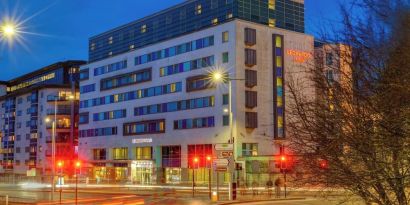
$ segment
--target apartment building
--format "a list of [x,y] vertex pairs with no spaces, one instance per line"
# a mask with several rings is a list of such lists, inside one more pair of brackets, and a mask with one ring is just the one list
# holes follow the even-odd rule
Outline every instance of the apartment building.
[[[78,117],[78,102],[79,98],[78,85],[78,75],[79,65],[86,63],[83,61],[67,61],[56,63],[39,69],[35,71],[8,81],[4,81],[0,82],[0,121],[1,159],[0,174],[10,176],[14,175],[21,176],[35,176],[39,177],[48,175],[50,173],[52,164],[51,160],[52,150],[52,123],[46,123],[45,119],[48,118],[52,121],[56,120],[56,158],[68,161],[75,157],[75,150],[78,143],[78,126],[75,122]],[[73,96],[72,100],[69,100],[68,96]]]
[[[208,169],[210,165],[205,158],[209,156],[215,157],[215,144],[232,143],[234,147],[235,167],[235,179],[249,185],[256,182],[262,185],[269,179],[279,177],[278,160],[281,143],[288,137],[286,133],[286,105],[290,100],[286,94],[286,79],[299,80],[305,79],[306,66],[312,66],[314,48],[313,37],[304,33],[304,9],[303,0],[191,0],[131,23],[90,38],[89,63],[80,67],[79,154],[79,158],[84,161],[84,171],[93,180],[127,182],[139,184],[176,184],[191,183],[195,167],[195,180],[199,183],[208,181]],[[214,72],[222,72],[228,78],[222,83],[213,82],[211,77]],[[229,173],[220,174],[221,181],[229,182]]]

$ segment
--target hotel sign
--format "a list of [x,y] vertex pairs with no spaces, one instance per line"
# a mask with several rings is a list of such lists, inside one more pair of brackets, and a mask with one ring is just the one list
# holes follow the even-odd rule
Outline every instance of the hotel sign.
[[293,57],[293,61],[297,63],[305,63],[307,60],[312,58],[312,54],[308,52],[304,51],[297,50],[293,49],[288,49],[286,53],[288,55]]

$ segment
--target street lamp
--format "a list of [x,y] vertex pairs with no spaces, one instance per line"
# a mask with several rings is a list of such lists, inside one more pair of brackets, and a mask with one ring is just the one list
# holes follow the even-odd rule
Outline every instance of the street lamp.
[[63,163],[62,161],[58,161],[57,165],[59,169],[60,174],[58,175],[60,175],[59,180],[60,189],[59,200],[60,205],[62,202],[62,184],[63,168]]
[[195,165],[198,164],[199,160],[197,157],[194,157],[193,160],[193,174],[192,181],[193,179],[192,184],[192,195],[194,198],[195,194]]
[[75,176],[76,180],[75,184],[76,182],[75,193],[75,204],[77,205],[78,203],[78,174],[77,172],[79,168],[80,170],[81,166],[81,162],[79,161],[78,160],[75,164]]
[[[232,99],[233,99],[232,92],[232,81],[242,81],[246,79],[240,79],[230,78],[228,73],[224,72],[220,70],[215,70],[210,72],[210,76],[209,76],[211,80],[214,84],[224,83],[228,82],[228,86],[229,104],[229,110],[225,109],[222,111],[226,113],[229,112],[229,120],[230,136],[229,143],[233,144],[234,149],[233,150],[233,164],[236,165],[235,154],[235,150],[236,146],[235,145],[235,141],[233,135],[233,124]],[[231,182],[229,185],[229,199],[233,201],[232,190],[232,183],[234,178],[233,177],[234,170],[230,169],[231,178]]]
[[212,196],[211,195],[211,176],[212,162],[211,163],[212,158],[211,156],[207,156],[206,159],[207,163],[209,163],[208,172],[208,178],[209,184],[208,182],[209,194],[209,195],[210,200]]
[[[55,189],[55,185],[54,181],[55,175],[55,169],[56,161],[55,163],[56,153],[56,132],[57,114],[57,102],[60,97],[58,96],[54,96],[54,120],[51,120],[48,116],[45,120],[46,123],[48,123],[52,122],[52,171],[51,190],[52,188],[51,197],[52,202],[53,200]],[[70,100],[74,100],[74,96],[68,96],[67,99]]]

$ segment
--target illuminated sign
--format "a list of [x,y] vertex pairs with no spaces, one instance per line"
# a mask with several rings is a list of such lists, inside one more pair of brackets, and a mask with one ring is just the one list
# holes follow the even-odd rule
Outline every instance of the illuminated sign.
[[292,49],[288,49],[286,53],[288,54],[286,55],[292,56],[294,61],[295,62],[299,63],[303,63],[305,62],[312,57],[311,53],[303,51],[296,50]]
[[152,143],[153,139],[152,141],[152,138],[144,138],[142,139],[133,139],[132,142],[134,144],[148,143]]

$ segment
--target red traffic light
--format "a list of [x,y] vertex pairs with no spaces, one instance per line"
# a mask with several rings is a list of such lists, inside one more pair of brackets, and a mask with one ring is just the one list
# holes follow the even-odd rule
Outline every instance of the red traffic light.
[[63,162],[62,161],[59,161],[58,160],[57,165],[60,169],[63,165]]
[[328,169],[329,165],[327,160],[322,159],[322,160],[319,161],[319,165],[321,169]]
[[286,161],[286,156],[282,155],[280,159],[282,162]]
[[211,161],[212,157],[211,159],[211,156],[207,156],[206,160],[207,158],[207,161]]
[[194,157],[193,161],[195,162],[193,163],[198,163],[199,159],[196,157]]

